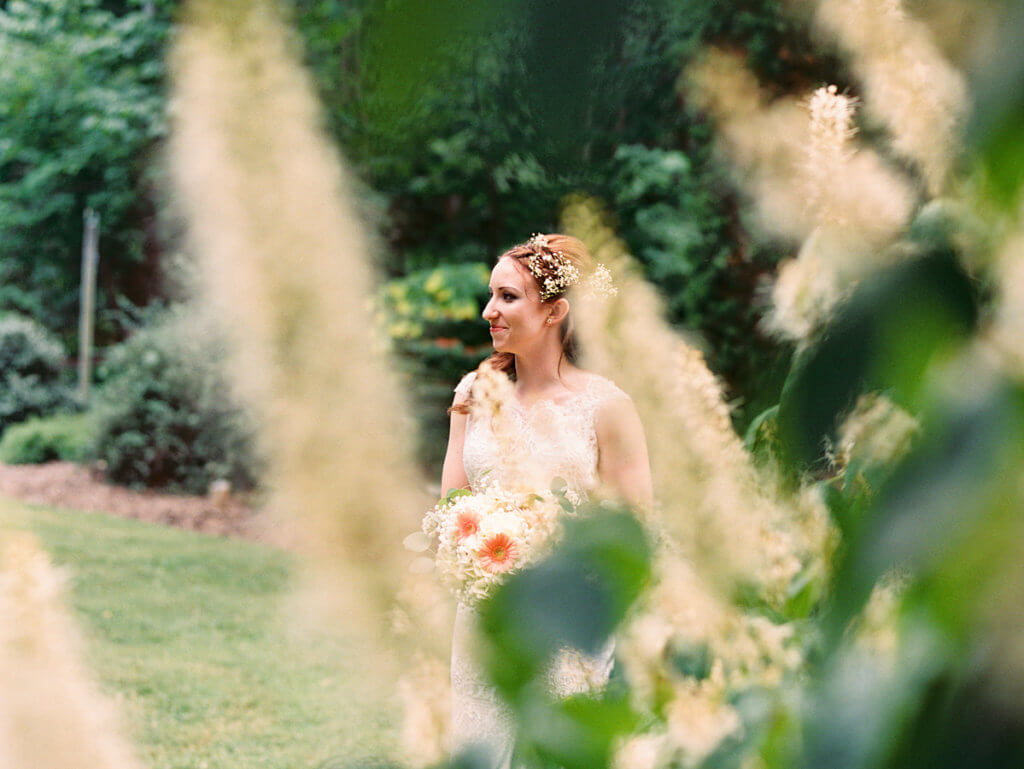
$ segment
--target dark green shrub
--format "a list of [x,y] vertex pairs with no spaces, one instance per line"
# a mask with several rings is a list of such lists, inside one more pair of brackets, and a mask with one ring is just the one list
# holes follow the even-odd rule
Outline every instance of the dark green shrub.
[[59,414],[43,418],[33,418],[23,423],[11,426],[0,440],[0,461],[9,464],[36,464],[56,460],[81,462],[90,456],[93,446],[95,425],[93,417],[87,413]]
[[49,414],[73,404],[71,395],[61,376],[65,353],[59,342],[35,321],[15,314],[0,316],[0,435],[10,426],[22,422],[31,417]]
[[251,419],[229,395],[229,388],[219,365],[226,355],[223,340],[201,321],[181,310],[171,310],[161,322],[138,332],[126,342],[110,351],[99,372],[104,381],[95,406],[97,422],[96,455],[106,462],[109,479],[133,487],[145,486],[190,493],[205,493],[211,481],[221,478],[229,480],[234,488],[254,488],[260,473],[260,462],[255,446],[255,429]]

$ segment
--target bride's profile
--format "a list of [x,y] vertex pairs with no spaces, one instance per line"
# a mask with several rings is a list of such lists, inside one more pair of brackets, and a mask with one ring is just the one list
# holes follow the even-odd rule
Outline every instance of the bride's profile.
[[[442,472],[442,490],[467,489],[480,494],[489,482],[505,483],[508,473],[528,474],[532,483],[547,489],[555,478],[564,479],[567,494],[583,499],[598,486],[633,506],[645,509],[652,502],[651,476],[643,428],[632,400],[611,381],[579,367],[572,309],[573,293],[601,271],[579,239],[561,234],[537,235],[500,255],[490,275],[490,296],[481,316],[489,322],[494,354],[457,384],[451,411],[450,435]],[[510,767],[515,739],[512,717],[473,659],[476,612],[469,605],[459,602],[452,639],[452,748],[455,753],[471,749],[497,769]],[[582,692],[605,684],[612,666],[611,642],[602,653],[591,657],[567,648],[552,665],[548,675],[548,687],[556,697]],[[481,375],[495,372],[507,377],[512,385],[502,407],[514,440],[498,440],[486,416],[473,410],[474,384]]]

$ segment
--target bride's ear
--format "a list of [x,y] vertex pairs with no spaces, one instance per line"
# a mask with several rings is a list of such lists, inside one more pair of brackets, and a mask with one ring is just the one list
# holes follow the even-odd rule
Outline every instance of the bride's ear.
[[562,297],[551,304],[550,320],[552,324],[558,324],[567,317],[570,307],[568,300]]

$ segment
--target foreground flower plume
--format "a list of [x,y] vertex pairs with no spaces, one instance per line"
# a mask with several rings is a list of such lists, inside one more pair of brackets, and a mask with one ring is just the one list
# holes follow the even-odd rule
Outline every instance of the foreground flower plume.
[[[174,179],[197,258],[197,312],[208,313],[234,343],[227,366],[239,393],[261,421],[271,510],[281,519],[306,555],[306,576],[291,616],[308,628],[338,622],[350,634],[366,675],[357,696],[367,703],[390,700],[399,683],[397,645],[438,649],[451,626],[443,604],[417,588],[400,545],[401,535],[413,529],[426,498],[415,491],[424,487],[410,459],[413,427],[370,308],[373,287],[367,239],[355,213],[342,162],[320,128],[320,117],[312,88],[298,64],[275,5],[268,1],[198,0],[189,4],[172,59],[175,86],[171,154]],[[435,725],[444,719],[443,693],[416,704],[417,687],[402,683],[401,694],[408,711],[417,715],[402,744],[418,739],[428,759],[439,749]]]
[[[721,384],[711,372],[699,350],[683,341],[666,323],[655,291],[642,279],[593,200],[578,199],[563,211],[563,226],[586,243],[596,258],[612,267],[619,293],[609,297],[595,297],[580,303],[577,319],[587,367],[617,379],[635,402],[646,431],[655,483],[655,496],[662,508],[658,518],[680,545],[683,553],[710,582],[740,578],[767,584],[780,576],[778,560],[764,547],[765,533],[787,527],[791,514],[776,498],[775,491],[757,475],[750,456],[733,428]],[[808,553],[821,543],[807,543]]]
[[[622,634],[617,651],[639,711],[665,709],[664,729],[624,740],[616,759],[616,766],[695,765],[741,728],[738,712],[730,702],[730,693],[750,686],[774,687],[803,664],[793,626],[774,624],[755,614],[745,614],[728,598],[738,582],[753,586],[768,603],[779,605],[800,573],[821,580],[833,535],[821,497],[809,488],[791,497],[782,496],[770,478],[761,476],[734,430],[722,387],[696,348],[680,340],[663,319],[658,298],[640,276],[594,200],[577,199],[563,211],[563,227],[585,241],[594,256],[612,267],[619,293],[614,297],[592,298],[574,305],[588,368],[614,373],[633,399],[644,422],[659,503],[651,524],[663,530],[663,546],[655,561],[655,586],[641,601]],[[706,655],[707,673],[688,676],[667,662],[680,649]]]
[[865,109],[891,132],[893,150],[916,163],[931,195],[937,195],[945,191],[967,105],[967,88],[963,76],[944,59],[926,27],[907,13],[901,0],[821,0],[818,5],[817,21],[821,29],[848,51],[852,65],[865,87]]
[[849,164],[854,151],[850,143],[858,131],[854,123],[857,100],[847,95],[839,93],[835,84],[815,90],[809,101],[808,108],[810,116],[810,138],[805,165],[805,174],[808,202],[819,224],[831,223],[842,224],[846,218],[846,212],[837,205],[830,192],[841,178]]
[[201,279],[198,300],[233,337],[231,368],[238,389],[261,418],[270,469],[271,508],[297,524],[304,548],[323,575],[315,600],[330,602],[353,629],[380,629],[406,562],[394,534],[412,529],[423,500],[414,491],[422,486],[409,458],[411,424],[368,308],[373,286],[369,265],[369,245],[355,213],[341,161],[319,128],[320,118],[312,87],[299,66],[273,2],[198,0],[189,4],[172,61],[175,86],[172,156],[175,181],[197,257]]
[[856,100],[831,85],[818,89],[804,101],[789,97],[768,102],[754,77],[734,55],[713,48],[688,73],[687,80],[697,99],[718,122],[721,147],[736,167],[740,183],[752,194],[765,234],[803,242],[797,257],[781,264],[773,296],[773,311],[766,319],[767,329],[793,340],[804,341],[825,322],[834,306],[867,274],[887,264],[894,256],[886,247],[906,228],[916,200],[912,184],[898,171],[888,166],[876,152],[854,142]]
[[66,769],[79,766],[94,769],[136,769],[140,768],[122,731],[112,704],[101,694],[83,662],[82,642],[63,604],[64,580],[32,535],[21,533],[5,535],[0,531],[0,765],[6,769]]

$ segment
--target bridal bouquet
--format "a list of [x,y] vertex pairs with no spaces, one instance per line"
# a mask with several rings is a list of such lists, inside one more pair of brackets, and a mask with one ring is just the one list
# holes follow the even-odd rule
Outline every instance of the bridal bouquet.
[[452,491],[427,513],[423,521],[423,532],[437,542],[435,564],[442,580],[463,603],[473,605],[487,597],[506,575],[538,560],[556,540],[560,529],[559,519],[564,510],[572,507],[550,491],[514,492],[493,483],[480,493],[458,490]]

